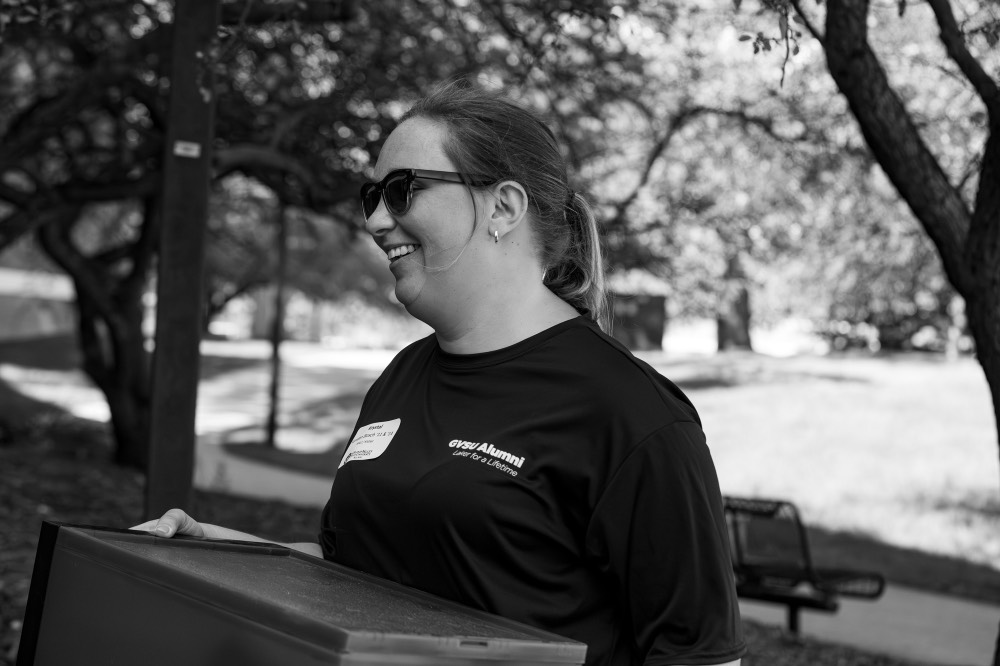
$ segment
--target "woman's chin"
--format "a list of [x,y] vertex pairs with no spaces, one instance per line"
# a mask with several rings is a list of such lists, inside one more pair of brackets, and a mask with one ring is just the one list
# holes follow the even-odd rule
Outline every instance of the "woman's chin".
[[406,276],[397,279],[395,286],[394,293],[397,301],[413,315],[413,308],[417,306],[423,285],[415,284],[414,276]]
[[441,323],[441,318],[447,314],[442,311],[440,304],[436,307],[431,303],[433,299],[429,299],[426,294],[422,294],[420,290],[401,289],[398,283],[395,294],[400,304],[404,307],[411,316],[436,329],[436,325]]

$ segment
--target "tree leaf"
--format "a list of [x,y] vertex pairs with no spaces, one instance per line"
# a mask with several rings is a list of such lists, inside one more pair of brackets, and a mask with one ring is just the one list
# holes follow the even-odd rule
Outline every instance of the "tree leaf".
[[739,36],[739,41],[748,41],[752,39],[753,39],[752,35],[744,34]]

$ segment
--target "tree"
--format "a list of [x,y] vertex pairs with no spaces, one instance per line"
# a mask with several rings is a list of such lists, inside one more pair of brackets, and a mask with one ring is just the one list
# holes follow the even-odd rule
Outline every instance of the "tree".
[[[911,31],[926,33],[932,26],[940,41],[938,71],[960,85],[974,97],[961,115],[979,129],[980,142],[965,156],[965,169],[956,170],[940,137],[948,134],[948,126],[923,124],[911,92],[899,89],[876,46],[878,34],[869,28],[887,21],[865,0],[829,0],[825,4],[825,29],[821,34],[813,17],[795,0],[767,3],[778,16],[779,37],[767,39],[788,49],[798,36],[788,17],[794,16],[823,47],[830,75],[849,106],[870,151],[935,246],[950,283],[966,302],[966,311],[977,354],[991,392],[995,419],[1000,426],[1000,199],[1000,88],[996,75],[998,60],[996,48],[1000,34],[1000,19],[991,3],[952,3],[947,0],[928,0],[925,7],[908,7],[906,0],[895,4],[901,21],[908,13]],[[1000,666],[1000,638],[992,662]],[[956,18],[956,5],[964,17]]]
[[[644,86],[630,97],[622,96],[600,125],[608,147],[582,163],[581,172],[586,174],[603,207],[612,264],[617,268],[646,267],[673,284],[672,314],[716,318],[719,348],[750,348],[751,295],[773,260],[799,251],[788,230],[803,228],[805,215],[799,182],[810,173],[823,170],[831,152],[840,150],[840,122],[826,122],[817,127],[802,120],[811,111],[800,99],[774,94],[752,62],[732,57],[738,35],[712,32],[719,18],[704,10],[703,2],[676,8],[668,19],[639,13],[622,21],[635,35],[631,47],[646,59]],[[601,145],[597,139],[583,145]]]
[[[70,275],[77,287],[84,369],[110,400],[118,462],[143,467],[148,417],[148,380],[141,372],[148,364],[140,333],[139,300],[154,265],[161,158],[166,131],[163,90],[167,86],[172,3],[162,0],[116,0],[99,4],[64,0],[45,3],[6,2],[0,14],[0,90],[0,249],[27,233],[37,234],[46,252]],[[424,0],[365,3],[287,0],[269,3],[225,2],[218,46],[204,55],[204,66],[215,71],[217,86],[204,92],[217,98],[214,182],[237,173],[263,184],[285,204],[344,220],[376,152],[408,101],[443,79],[480,73],[498,79],[518,79],[526,63],[539,63],[563,91],[581,89],[574,97],[583,106],[612,88],[580,86],[586,75],[564,52],[571,50],[603,68],[599,81],[620,90],[621,62],[604,56],[605,44],[563,29],[575,21],[600,26],[609,20],[601,3],[566,3],[561,0],[514,4],[484,1],[468,7]],[[75,230],[98,204],[130,207],[136,223],[115,242],[85,250],[75,241]],[[524,87],[539,93],[546,88],[529,78]]]
[[[48,6],[30,22],[20,19],[17,5],[3,35],[4,86],[15,94],[0,112],[4,148],[0,156],[0,196],[7,205],[0,229],[0,247],[27,233],[36,233],[44,250],[71,276],[77,289],[78,318],[85,371],[108,399],[117,446],[114,456],[119,463],[144,466],[149,417],[149,358],[142,341],[140,299],[154,262],[158,223],[155,205],[159,192],[165,104],[161,91],[171,28],[169,3],[112,2],[94,9],[86,3],[65,2]],[[76,241],[76,229],[95,202],[131,202],[133,224],[113,242],[86,250]],[[222,148],[217,161],[218,172],[227,173],[236,169],[293,170],[296,165],[284,159],[279,150],[242,145]],[[270,5],[258,12],[246,12],[238,18],[241,26],[290,13],[320,20],[338,18],[331,3],[323,7]],[[338,188],[324,188],[323,192],[336,193]]]

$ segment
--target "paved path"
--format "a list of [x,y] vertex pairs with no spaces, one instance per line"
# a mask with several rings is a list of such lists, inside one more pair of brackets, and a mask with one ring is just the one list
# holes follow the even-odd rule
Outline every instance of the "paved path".
[[332,478],[294,472],[231,454],[220,445],[221,440],[218,434],[200,435],[196,452],[194,485],[198,488],[266,499],[275,499],[305,506],[324,506],[330,494]]
[[[852,645],[872,652],[888,654],[918,662],[943,666],[985,666],[991,663],[1000,617],[1000,607],[930,594],[897,585],[888,585],[882,597],[875,601],[842,599],[840,609],[835,615],[804,610],[800,614],[800,628],[803,635],[837,643]],[[740,601],[743,618],[786,627],[784,606],[746,601]]]

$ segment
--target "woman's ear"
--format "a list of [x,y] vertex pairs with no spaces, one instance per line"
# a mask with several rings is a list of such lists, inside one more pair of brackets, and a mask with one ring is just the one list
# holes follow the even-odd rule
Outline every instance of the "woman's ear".
[[528,211],[528,196],[523,186],[514,180],[505,180],[491,187],[492,198],[494,203],[490,217],[490,229],[495,230],[501,238],[518,227],[526,216]]

